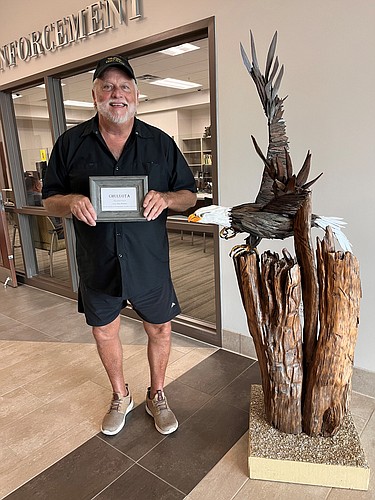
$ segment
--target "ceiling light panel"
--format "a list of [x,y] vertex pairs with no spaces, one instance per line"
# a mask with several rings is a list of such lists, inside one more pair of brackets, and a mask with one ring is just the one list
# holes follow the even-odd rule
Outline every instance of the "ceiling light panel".
[[64,105],[69,106],[79,107],[92,108],[94,107],[94,104],[90,102],[82,101],[69,100],[65,100],[64,103]]
[[180,80],[172,78],[165,78],[163,79],[146,82],[147,83],[154,85],[172,88],[184,90],[189,89],[201,87],[203,85],[192,82]]
[[172,56],[180,55],[189,52],[200,49],[201,48],[197,46],[189,43],[185,43],[180,45],[172,47],[171,47],[167,49],[159,51],[161,53]]

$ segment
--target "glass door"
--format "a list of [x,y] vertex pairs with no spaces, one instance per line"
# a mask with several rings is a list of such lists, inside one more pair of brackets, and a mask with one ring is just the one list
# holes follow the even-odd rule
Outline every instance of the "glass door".
[[7,286],[17,287],[17,282],[14,261],[14,251],[16,232],[16,227],[14,215],[10,211],[6,213],[6,209],[11,210],[14,205],[11,195],[10,182],[9,177],[3,144],[3,139],[1,127],[0,128],[0,210],[0,281]]
[[[211,86],[214,78],[210,77],[210,44],[206,32],[205,36],[193,38],[187,43],[165,42],[165,46],[153,50],[150,43],[147,54],[130,56],[126,51],[117,51],[124,56],[128,56],[136,75],[140,96],[137,116],[140,120],[160,128],[173,138],[184,155],[196,180],[198,192],[198,202],[196,207],[184,213],[169,213],[167,223],[170,252],[170,265],[174,284],[181,307],[182,313],[177,319],[180,323],[182,333],[191,335],[194,328],[199,339],[220,344],[220,309],[218,287],[218,239],[216,227],[208,225],[194,225],[187,222],[187,215],[200,206],[213,204],[213,195],[217,192],[215,157],[213,149],[214,140],[210,134],[216,129],[211,125],[215,120],[211,110]],[[65,77],[61,80],[66,126],[70,128],[92,117],[96,111],[93,105],[91,95],[93,70],[89,68],[80,73]]]
[[[53,144],[46,95],[45,84],[40,84],[29,88],[16,90],[12,93],[22,164],[21,181],[24,194],[17,206],[17,216],[27,218],[27,229],[31,236],[31,249],[35,262],[36,271],[29,274],[63,287],[71,288],[71,280],[69,268],[66,238],[66,229],[64,219],[51,216],[47,213],[42,204],[42,188],[44,176]],[[15,262],[17,270],[26,274],[26,267],[23,262],[22,255],[27,255],[22,246],[22,229],[21,231],[21,243],[15,240]]]

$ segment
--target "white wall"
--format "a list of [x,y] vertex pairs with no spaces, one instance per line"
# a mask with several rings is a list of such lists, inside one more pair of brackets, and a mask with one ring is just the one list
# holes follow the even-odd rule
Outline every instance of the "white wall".
[[175,138],[178,133],[178,118],[176,110],[164,111],[166,112],[161,111],[152,113],[148,113],[144,114],[138,113],[139,118],[149,124],[160,128],[166,132],[166,133]]
[[[253,84],[243,66],[239,53],[240,40],[249,51],[248,34],[250,27],[255,36],[260,62],[264,61],[268,46],[275,29],[279,34],[278,55],[287,68],[280,95],[288,95],[285,115],[295,169],[300,166],[308,148],[313,152],[312,176],[324,170],[324,176],[314,188],[314,211],[321,214],[343,216],[348,223],[347,234],[353,243],[355,253],[361,262],[363,293],[360,332],[355,359],[356,366],[375,371],[372,353],[375,349],[372,309],[375,302],[373,252],[374,245],[373,160],[375,156],[373,134],[375,68],[371,56],[375,49],[374,27],[375,3],[346,0],[282,0],[238,0],[234,2],[211,0],[201,1],[143,0],[144,18],[106,33],[19,66],[0,75],[0,84],[32,74],[124,44],[214,15],[216,22],[219,187],[221,204],[229,206],[254,199],[259,185],[262,166],[251,145],[250,134],[255,135],[264,150],[267,145],[266,122]],[[66,0],[63,4],[37,0],[33,2],[23,0],[18,2],[18,11],[23,15],[15,17],[12,3],[2,2],[0,9],[1,19],[6,19],[0,34],[0,46],[86,6],[85,0]],[[228,254],[232,243],[221,242],[221,279],[224,329],[248,335],[232,264]],[[282,242],[272,243],[264,242],[261,248],[282,248]]]

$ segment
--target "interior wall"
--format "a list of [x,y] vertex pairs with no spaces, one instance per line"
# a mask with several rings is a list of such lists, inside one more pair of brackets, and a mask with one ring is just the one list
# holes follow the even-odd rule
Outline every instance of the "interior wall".
[[[375,69],[370,56],[375,50],[375,33],[373,27],[375,2],[354,2],[350,0],[282,0],[238,0],[234,2],[192,0],[176,4],[176,0],[142,0],[144,18],[79,43],[24,63],[0,75],[0,85],[39,72],[94,54],[211,16],[216,16],[216,30],[219,195],[221,204],[228,206],[254,200],[260,183],[262,166],[252,147],[250,134],[254,134],[264,151],[267,147],[267,125],[254,86],[242,63],[239,52],[239,42],[243,43],[249,52],[249,28],[254,32],[260,65],[263,65],[272,35],[277,29],[279,37],[277,52],[286,72],[279,95],[290,95],[285,103],[285,116],[295,170],[300,167],[308,149],[312,151],[312,177],[324,170],[324,176],[313,188],[314,213],[341,216],[348,222],[346,233],[354,245],[354,252],[360,260],[363,292],[360,331],[355,358],[356,366],[375,371],[372,353],[375,349],[372,309],[375,302],[373,257],[374,239],[373,225],[374,209],[372,187],[374,176],[372,163],[375,154],[373,135],[374,101],[371,97],[375,80]],[[23,16],[14,16],[12,3],[3,2],[0,8],[1,18],[6,20],[0,34],[0,46],[87,6],[84,0],[66,0],[62,3],[53,3],[42,0],[31,2],[20,0],[17,5]],[[221,282],[224,329],[246,335],[248,331],[231,260],[228,256],[231,245],[243,242],[241,238],[229,242],[221,241]],[[284,242],[262,242],[260,251],[270,248],[280,251]]]
[[141,114],[143,113],[138,113],[139,118],[149,124],[162,129],[168,134],[176,139],[176,135],[178,135],[178,119],[176,110],[172,110],[163,112],[163,111],[153,113]]

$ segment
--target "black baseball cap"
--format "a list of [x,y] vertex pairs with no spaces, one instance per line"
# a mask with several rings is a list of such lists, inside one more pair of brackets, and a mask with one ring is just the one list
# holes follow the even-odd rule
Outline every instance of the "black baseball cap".
[[105,70],[111,67],[116,67],[122,70],[129,76],[136,81],[133,69],[129,63],[128,59],[119,55],[109,56],[100,60],[97,64],[97,66],[93,76],[93,80],[101,76]]

